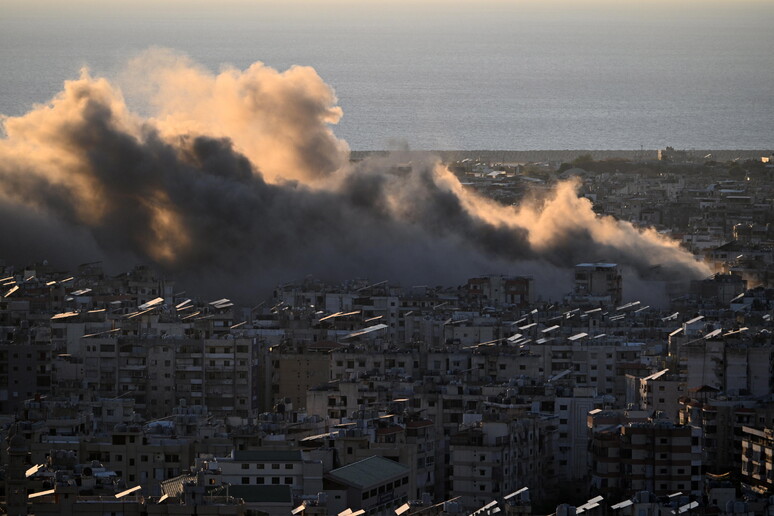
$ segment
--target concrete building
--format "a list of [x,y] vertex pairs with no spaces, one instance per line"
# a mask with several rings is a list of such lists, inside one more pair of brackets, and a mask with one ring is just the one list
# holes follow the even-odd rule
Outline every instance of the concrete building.
[[218,458],[216,463],[221,472],[222,480],[233,485],[289,486],[292,494],[297,496],[315,494],[323,490],[322,478],[323,474],[323,462],[312,460],[299,449],[259,449],[257,450],[233,450],[230,456]]
[[398,463],[381,457],[373,456],[345,466],[331,470],[325,476],[325,489],[334,491],[341,490],[346,492],[347,507],[353,511],[363,510],[367,515],[393,515],[395,509],[408,501],[409,468]]
[[620,305],[623,297],[622,276],[617,264],[609,263],[582,263],[575,266],[575,277],[573,289],[571,296],[572,302],[596,305],[602,303],[610,305]]
[[497,422],[483,421],[451,435],[449,447],[449,457],[447,481],[448,491],[457,494],[462,508],[474,510],[484,505],[494,498],[498,498],[527,485],[531,490],[545,494],[555,486],[550,479],[555,479],[555,464],[552,456],[554,447],[555,427],[547,421],[534,417],[525,417],[509,421]]
[[741,476],[752,489],[761,494],[770,494],[774,488],[774,430],[767,428],[760,429],[747,426],[743,426],[742,434]]
[[501,308],[511,306],[525,307],[534,302],[534,279],[525,277],[489,275],[480,277],[468,279],[466,287],[467,301],[473,305],[481,308],[488,307]]
[[649,491],[661,497],[678,491],[700,497],[703,490],[701,469],[702,463],[701,430],[694,427],[677,425],[665,420],[649,420],[644,422],[624,423],[620,420],[614,425],[605,413],[592,414],[590,423],[592,432],[590,454],[592,479],[591,484],[595,492],[618,496],[628,492]]
[[324,341],[315,343],[305,343],[299,346],[289,344],[272,347],[270,352],[272,381],[272,397],[275,402],[281,402],[298,410],[306,407],[306,393],[308,389],[325,383],[335,378],[331,371],[332,359],[330,353],[341,345],[330,341]]
[[674,423],[679,422],[679,416],[680,406],[679,399],[686,395],[686,382],[676,375],[670,375],[668,368],[639,379],[639,408],[652,414],[658,412]]

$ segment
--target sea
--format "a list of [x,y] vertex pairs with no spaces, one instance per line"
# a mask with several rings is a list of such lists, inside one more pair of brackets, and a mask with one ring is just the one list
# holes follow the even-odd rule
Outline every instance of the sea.
[[173,48],[216,72],[225,64],[243,68],[258,60],[282,71],[294,65],[311,65],[335,91],[345,115],[333,131],[354,150],[393,149],[655,149],[670,146],[680,149],[774,149],[774,2],[768,1],[562,1],[331,1],[291,0],[284,2],[233,0],[169,0],[128,2],[4,0],[0,4],[0,114],[14,117],[51,98],[86,65],[95,75],[116,76],[128,60],[149,47]]

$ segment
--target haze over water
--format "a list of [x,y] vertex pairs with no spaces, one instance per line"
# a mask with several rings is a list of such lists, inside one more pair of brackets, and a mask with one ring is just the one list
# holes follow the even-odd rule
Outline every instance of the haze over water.
[[427,2],[418,7],[408,3],[350,2],[166,2],[161,5],[117,2],[44,3],[10,0],[0,4],[0,114],[19,115],[62,90],[62,80],[75,78],[84,64],[96,75],[116,76],[127,60],[150,46],[170,47],[216,71],[225,63],[244,69],[256,60],[283,71],[294,64],[311,65],[336,92],[345,117],[333,130],[355,150],[382,149],[405,145],[417,149],[629,149],[665,147],[763,149],[774,148],[774,2],[681,2],[677,4],[626,2]]

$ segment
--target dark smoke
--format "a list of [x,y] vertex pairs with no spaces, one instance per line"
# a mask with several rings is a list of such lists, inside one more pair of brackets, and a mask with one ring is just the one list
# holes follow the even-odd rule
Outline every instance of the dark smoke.
[[[334,137],[327,124],[336,120],[335,96],[311,69],[295,69],[281,74],[257,64],[242,73],[232,70],[214,77],[185,61],[169,66],[180,74],[153,78],[157,118],[143,118],[129,111],[119,91],[105,80],[84,76],[65,85],[65,90],[50,103],[23,116],[4,120],[5,139],[0,140],[0,234],[3,258],[10,261],[53,260],[66,266],[101,259],[121,267],[136,261],[153,262],[184,282],[196,282],[200,292],[248,298],[262,296],[269,287],[310,274],[328,280],[365,277],[411,282],[456,284],[477,273],[533,274],[548,294],[555,297],[570,289],[569,283],[551,284],[576,262],[602,260],[620,262],[643,276],[660,263],[662,278],[699,277],[708,272],[672,241],[607,217],[596,216],[587,200],[577,197],[574,184],[560,184],[550,197],[514,209],[500,206],[464,190],[455,177],[431,157],[402,168],[399,155],[346,165],[346,145]],[[216,120],[206,108],[217,108],[226,113]],[[173,88],[183,76],[188,92]],[[189,108],[176,95],[187,96]],[[203,129],[212,122],[212,135]]]

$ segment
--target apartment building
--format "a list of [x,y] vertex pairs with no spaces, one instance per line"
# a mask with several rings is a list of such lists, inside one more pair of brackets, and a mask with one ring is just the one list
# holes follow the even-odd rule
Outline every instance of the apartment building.
[[646,421],[625,423],[619,414],[611,418],[610,414],[601,412],[590,415],[590,427],[592,432],[590,446],[591,486],[601,494],[616,494],[649,491],[661,497],[678,491],[700,497],[703,489],[701,434],[701,428],[677,425],[667,420],[650,419]]
[[741,475],[745,482],[755,491],[764,494],[769,494],[774,486],[774,431],[770,428],[758,428],[747,426],[742,426],[742,435]]
[[525,417],[506,421],[481,421],[450,435],[447,481],[447,491],[456,494],[462,507],[471,511],[481,507],[494,498],[500,498],[524,486],[528,486],[536,492],[544,493],[552,489],[556,471],[553,456],[553,441],[556,437],[555,428],[549,421],[536,417]]
[[217,458],[215,463],[220,470],[223,481],[235,485],[277,486],[282,485],[289,486],[295,496],[316,494],[322,490],[323,465],[321,461],[310,459],[305,453],[298,449],[258,449],[256,450],[233,450],[230,456]]

